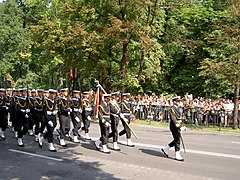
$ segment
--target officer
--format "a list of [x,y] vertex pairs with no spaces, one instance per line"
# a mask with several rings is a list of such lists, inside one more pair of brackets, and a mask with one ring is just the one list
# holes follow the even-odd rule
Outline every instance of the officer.
[[119,136],[121,136],[125,134],[126,134],[127,142],[127,146],[131,147],[135,147],[134,146],[131,141],[131,131],[129,127],[128,127],[126,123],[130,124],[131,116],[131,105],[129,99],[130,101],[130,93],[124,93],[122,94],[123,100],[120,105],[121,111],[121,112],[124,116],[124,118],[121,118],[121,121],[124,128],[119,134]]
[[16,89],[12,91],[14,92],[13,93],[10,104],[10,120],[12,123],[12,131],[15,135],[16,140],[18,136],[17,129],[17,117],[16,119],[17,110],[16,112],[17,106],[16,101],[19,95],[19,91],[20,90]]
[[18,145],[21,147],[25,146],[24,145],[22,139],[24,134],[25,135],[27,133],[28,129],[28,121],[30,109],[28,108],[29,102],[27,95],[27,88],[23,88],[21,89],[20,90],[20,95],[16,100],[16,108],[17,112],[16,115],[17,119],[16,122],[18,137]]
[[[107,147],[109,133],[109,129],[111,125],[110,122],[110,108],[108,102],[109,104],[110,98],[110,94],[105,94],[103,95],[104,99],[103,101],[99,106],[99,111],[98,115],[99,119],[99,123],[101,136],[99,140],[98,140],[94,143],[96,148],[99,150],[100,150],[105,153],[110,153],[109,149]],[[100,144],[102,144],[102,148],[101,150]]]
[[174,97],[173,99],[172,97],[173,105],[170,109],[170,130],[172,133],[173,139],[175,139],[171,142],[165,147],[161,149],[165,156],[168,157],[168,153],[170,148],[173,147],[175,147],[175,159],[179,161],[184,161],[184,160],[180,154],[180,144],[181,132],[181,128],[182,120],[181,113],[178,107],[178,103],[180,99],[180,97]]
[[72,111],[71,114],[71,118],[73,126],[73,131],[72,129],[73,137],[73,141],[74,143],[78,143],[80,142],[78,138],[78,131],[81,127],[82,111],[80,95],[80,91],[76,90],[73,90],[73,97],[71,99],[71,107]]
[[48,94],[49,96],[44,98],[44,104],[43,109],[45,124],[47,129],[47,133],[44,136],[45,140],[46,138],[48,139],[49,147],[49,151],[54,152],[56,152],[56,150],[54,146],[53,145],[53,132],[57,124],[56,117],[57,112],[56,101],[56,97],[57,91],[52,89],[49,89],[49,93]]
[[5,134],[4,133],[7,128],[8,124],[8,118],[7,120],[8,112],[8,108],[6,104],[6,98],[5,89],[1,88],[0,89],[0,136],[3,140],[7,139],[5,138]]
[[93,112],[90,100],[90,92],[84,92],[83,95],[83,101],[82,99],[83,107],[82,115],[83,125],[82,130],[85,131],[85,139],[87,140],[91,140],[91,139],[89,135],[89,130],[91,118],[92,110]]
[[41,148],[43,144],[43,137],[42,135],[45,128],[45,123],[43,109],[44,100],[43,95],[44,95],[44,91],[43,89],[39,89],[38,88],[36,97],[35,97],[33,105],[34,109],[33,109],[35,121],[35,141],[39,143],[39,147]]
[[64,88],[60,90],[60,96],[59,96],[57,101],[58,107],[58,114],[60,126],[60,130],[59,134],[60,136],[58,138],[61,146],[65,147],[67,146],[65,142],[64,137],[69,134],[70,128],[70,112],[71,114],[70,101],[68,95],[68,88]]
[[109,104],[110,110],[111,129],[111,133],[109,134],[109,138],[113,137],[113,149],[117,151],[120,151],[120,149],[117,144],[118,138],[118,126],[120,117],[121,115],[123,119],[125,117],[122,115],[121,114],[120,108],[118,103],[119,103],[120,96],[120,92],[115,92],[111,94],[111,99],[112,99]]

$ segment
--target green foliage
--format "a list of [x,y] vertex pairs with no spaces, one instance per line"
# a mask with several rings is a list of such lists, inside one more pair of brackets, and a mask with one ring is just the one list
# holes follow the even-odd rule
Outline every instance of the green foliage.
[[153,92],[160,94],[175,94],[182,95],[186,92],[192,93],[195,97],[200,95],[207,96],[227,95],[233,93],[233,87],[239,73],[239,68],[236,64],[239,57],[239,17],[236,13],[238,8],[233,6],[226,0],[195,1],[177,0],[166,1],[162,0],[87,0],[63,0],[34,0],[22,1],[8,0],[0,4],[0,72],[1,76],[7,77],[8,86],[20,86],[27,83],[31,88],[58,88],[62,86],[70,86],[71,80],[69,75],[70,69],[76,68],[78,73],[75,83],[80,82],[82,91],[95,87],[94,79],[98,79],[107,91],[122,90],[134,93]]

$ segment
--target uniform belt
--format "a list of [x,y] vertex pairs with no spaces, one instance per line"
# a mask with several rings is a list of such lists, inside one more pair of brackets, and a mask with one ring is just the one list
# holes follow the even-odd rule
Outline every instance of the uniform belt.
[[123,115],[130,116],[130,113],[122,113]]
[[47,111],[47,115],[54,115],[54,112],[52,111]]
[[116,114],[112,114],[112,113],[110,114],[116,117],[118,117],[120,116]]
[[26,112],[26,110],[24,109],[20,109],[21,112]]
[[110,116],[108,115],[103,115],[103,118],[107,118],[110,119]]
[[72,109],[76,112],[80,112],[78,111],[81,109],[77,108]]
[[43,111],[43,109],[39,109],[35,108],[35,111],[39,111],[37,112]]
[[91,108],[85,108],[86,111],[91,111],[93,109]]

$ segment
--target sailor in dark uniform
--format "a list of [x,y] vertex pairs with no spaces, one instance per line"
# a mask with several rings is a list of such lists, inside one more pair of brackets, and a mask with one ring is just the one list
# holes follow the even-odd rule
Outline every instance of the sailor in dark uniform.
[[33,104],[34,108],[33,111],[35,122],[35,141],[39,143],[39,147],[42,147],[43,143],[43,132],[45,128],[45,124],[43,108],[44,100],[43,96],[44,90],[40,89],[38,91],[37,89],[37,94],[34,100]]
[[121,113],[121,111],[118,103],[119,103],[120,96],[120,92],[115,92],[111,94],[111,97],[112,99],[109,104],[110,110],[111,129],[111,133],[109,134],[109,138],[113,137],[113,149],[117,151],[120,151],[120,149],[117,144],[118,138],[118,126],[120,118],[122,115],[124,119],[124,117]]
[[170,148],[173,147],[175,147],[175,159],[179,161],[184,161],[184,160],[180,154],[180,144],[181,132],[181,128],[182,120],[181,113],[179,110],[178,106],[178,102],[180,99],[180,97],[176,97],[172,99],[173,103],[173,105],[170,109],[170,130],[172,133],[173,139],[175,139],[171,142],[165,147],[161,149],[164,154],[164,155],[168,157],[168,153]]
[[130,128],[126,125],[126,123],[130,124],[131,116],[131,105],[129,101],[130,95],[130,93],[125,93],[123,94],[122,95],[123,99],[120,105],[121,111],[121,112],[124,116],[124,120],[122,117],[121,120],[122,124],[124,128],[119,134],[119,136],[121,136],[125,134],[126,134],[127,142],[127,146],[131,147],[135,147],[134,146],[131,141],[131,132]]
[[92,106],[90,100],[90,92],[84,92],[82,103],[83,107],[82,116],[83,124],[82,131],[85,131],[85,139],[87,140],[91,140],[90,136],[89,135],[89,130],[91,118],[92,112],[93,111]]
[[[105,153],[110,153],[109,149],[107,147],[109,133],[109,129],[111,125],[110,122],[110,108],[108,102],[109,104],[110,99],[110,95],[109,94],[105,94],[103,95],[104,99],[103,101],[99,106],[99,110],[98,114],[100,130],[101,136],[99,140],[95,141],[95,143],[94,143],[97,149],[100,150]],[[101,150],[100,144],[102,144],[102,148]]]
[[29,96],[29,107],[30,111],[29,116],[29,122],[28,120],[29,126],[28,133],[31,137],[32,136],[34,135],[33,131],[33,127],[35,124],[35,117],[34,106],[34,102],[36,95],[37,91],[36,93],[36,90],[31,90],[31,96]]
[[56,152],[56,150],[54,146],[53,145],[53,132],[57,124],[56,117],[57,112],[56,99],[57,91],[52,89],[49,89],[49,97],[45,97],[44,99],[44,103],[43,110],[45,123],[47,130],[47,132],[44,137],[46,140],[46,138],[48,139],[49,147],[49,151],[54,152]]
[[60,130],[59,134],[60,136],[58,138],[61,146],[65,147],[67,146],[65,142],[64,137],[67,135],[69,135],[70,127],[70,114],[72,110],[70,107],[70,100],[68,96],[68,88],[64,88],[60,90],[60,96],[59,96],[57,101],[58,107],[58,114],[60,126]]
[[80,91],[76,90],[73,90],[73,97],[71,99],[71,107],[72,111],[71,114],[71,118],[73,126],[72,132],[73,134],[73,141],[74,143],[78,143],[80,142],[78,138],[78,131],[81,127],[82,111],[80,95]]
[[17,112],[16,117],[17,117],[16,122],[18,137],[18,145],[21,147],[25,146],[24,145],[22,139],[24,134],[25,135],[27,133],[28,129],[28,121],[30,109],[28,108],[29,102],[27,95],[27,88],[23,88],[21,89],[20,90],[20,95],[16,100],[16,108]]
[[8,114],[8,108],[6,104],[6,98],[5,89],[1,88],[0,89],[0,136],[4,141],[6,138],[4,133],[7,128],[8,124],[8,118],[7,120]]

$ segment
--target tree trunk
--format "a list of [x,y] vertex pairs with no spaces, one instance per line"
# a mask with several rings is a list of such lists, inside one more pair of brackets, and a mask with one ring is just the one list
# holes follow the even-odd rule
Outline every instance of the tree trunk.
[[[123,43],[123,53],[121,63],[121,79],[125,79],[126,77],[127,72],[128,60],[128,54],[127,56],[128,50],[128,43]],[[125,92],[126,88],[126,85],[123,85],[122,89],[122,93]]]
[[[239,102],[238,98],[239,100],[239,96],[240,80],[240,75],[238,74],[237,80],[235,85],[234,100],[234,117],[233,122],[234,120],[233,125],[233,129],[237,129],[238,125],[238,112],[239,106]],[[240,66],[240,57],[238,60],[238,66]]]
[[138,80],[140,83],[142,76],[142,74],[145,63],[145,48],[143,48],[141,52],[141,56],[139,69],[138,76]]

